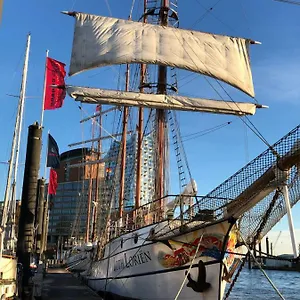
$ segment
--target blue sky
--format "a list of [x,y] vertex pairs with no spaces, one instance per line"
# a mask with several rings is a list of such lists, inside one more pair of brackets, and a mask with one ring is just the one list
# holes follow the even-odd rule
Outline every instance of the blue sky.
[[[275,142],[298,124],[300,117],[300,87],[299,83],[300,73],[299,63],[300,59],[300,7],[268,0],[253,0],[249,1],[233,0],[178,0],[181,27],[204,31],[252,38],[263,43],[251,47],[251,61],[257,102],[270,106],[269,110],[260,110],[251,120],[271,144]],[[2,104],[0,114],[2,146],[0,150],[0,161],[8,160],[17,104],[17,99],[6,94],[18,94],[19,90],[26,38],[28,31],[32,34],[27,90],[24,129],[40,118],[46,48],[50,51],[50,56],[69,65],[73,35],[74,19],[59,13],[64,10],[73,10],[127,19],[132,0],[50,0],[27,0],[5,0],[2,19],[0,27],[0,97]],[[179,118],[183,135],[207,129],[232,120],[232,124],[220,130],[192,141],[187,141],[185,145],[193,176],[197,181],[200,194],[205,194],[239,169],[248,161],[266,149],[265,145],[236,118],[204,114],[192,114],[181,113]],[[67,97],[63,109],[45,112],[44,127],[44,137],[49,130],[58,142],[61,152],[68,150],[67,144],[82,140],[79,122],[81,117],[77,104]],[[67,83],[112,88],[116,88],[117,77],[111,69],[106,69],[86,72],[67,79]],[[186,72],[179,72],[178,76],[179,80],[180,94],[204,97],[217,97],[200,76],[187,84]],[[0,164],[0,199],[3,197],[7,166]],[[226,87],[235,101],[250,101],[248,97],[232,88]],[[279,230],[288,228],[285,218],[275,228]],[[25,162],[25,146],[21,152],[21,161]],[[299,204],[293,211],[295,217],[300,212]],[[296,227],[300,229],[300,221],[294,217]],[[27,130],[21,141],[26,144]],[[94,108],[86,107],[87,112],[94,112]],[[133,18],[139,17],[135,10]],[[214,8],[207,14],[209,7]],[[136,4],[143,2],[136,0]]]

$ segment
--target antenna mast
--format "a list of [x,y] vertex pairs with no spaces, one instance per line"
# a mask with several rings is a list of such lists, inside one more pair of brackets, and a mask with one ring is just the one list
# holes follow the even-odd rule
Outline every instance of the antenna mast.
[[[120,183],[119,204],[119,216],[118,216],[121,220],[122,224],[119,225],[122,226],[123,224],[122,220],[123,214],[124,205],[125,185],[125,176],[126,156],[127,136],[128,111],[128,107],[124,105],[123,120],[123,129],[121,151],[121,163],[120,170],[121,168],[120,177]],[[125,90],[128,91],[129,89],[129,77],[130,75],[129,66],[127,63],[126,73],[126,77]]]

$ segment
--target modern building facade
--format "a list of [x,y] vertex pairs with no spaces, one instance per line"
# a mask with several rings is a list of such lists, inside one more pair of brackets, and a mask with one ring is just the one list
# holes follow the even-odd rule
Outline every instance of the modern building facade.
[[[149,134],[144,136],[142,144],[142,153],[141,186],[141,193],[140,204],[143,205],[153,200],[155,188],[154,152],[153,143],[154,143],[153,134]],[[134,208],[136,189],[136,167],[137,163],[136,158],[138,144],[137,135],[133,134],[127,141],[126,148],[125,181],[124,194],[124,207],[125,211],[129,211]],[[104,159],[105,163],[106,179],[111,181],[106,183],[110,185],[113,193],[112,197],[114,202],[113,209],[117,209],[119,205],[119,197],[120,185],[119,181],[120,165],[120,142],[114,141]]]
[[[103,164],[95,163],[98,155],[87,148],[81,148],[68,151],[61,154],[60,158],[61,162],[60,167],[57,171],[58,179],[58,185],[56,195],[49,198],[50,213],[49,214],[48,237],[48,245],[57,245],[58,242],[69,243],[71,238],[81,239],[84,240],[86,231],[87,217],[87,205],[90,199],[91,204],[96,198],[96,180],[103,180],[104,169]],[[92,212],[90,215],[90,225],[92,221]],[[94,206],[91,205],[91,213]]]
[[[61,241],[70,243],[70,239],[84,240],[85,238],[87,219],[87,204],[91,198],[92,205],[90,217],[90,226],[96,219],[97,227],[97,234],[100,235],[106,224],[107,219],[111,206],[111,201],[113,211],[118,209],[119,202],[120,180],[120,149],[121,143],[117,141],[113,141],[105,157],[101,160],[101,163],[94,163],[97,159],[96,155],[88,148],[71,150],[61,154],[61,163],[60,168],[57,172],[58,176],[58,185],[56,194],[50,201],[51,210],[49,215],[48,238],[48,245],[57,245]],[[144,135],[142,147],[141,192],[140,204],[143,205],[153,200],[155,188],[155,178],[153,142],[154,144],[153,134]],[[136,173],[137,135],[135,134],[128,139],[126,149],[125,185],[124,198],[124,209],[129,212],[134,208],[136,189]],[[97,213],[95,218],[93,218],[93,210],[97,204]]]

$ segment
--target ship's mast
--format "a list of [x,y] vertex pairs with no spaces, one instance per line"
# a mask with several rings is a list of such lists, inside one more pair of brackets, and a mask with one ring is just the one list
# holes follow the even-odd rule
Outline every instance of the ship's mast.
[[99,126],[99,138],[97,146],[97,162],[98,162],[96,166],[96,175],[95,194],[95,200],[93,208],[92,235],[92,239],[93,243],[96,239],[96,237],[97,231],[96,233],[97,220],[99,201],[99,167],[100,163],[99,163],[101,155],[102,147],[101,136],[102,138],[102,106],[100,105],[98,106],[99,110],[98,109],[99,116],[98,120]]
[[[142,151],[143,129],[143,122],[144,114],[143,109],[144,108],[140,107],[138,117],[139,115],[138,122],[138,129],[137,134],[138,132],[137,151],[137,162],[136,183],[136,189],[135,202],[135,206],[136,210],[140,205],[141,186],[141,171],[142,155]],[[140,92],[143,93],[144,91],[144,86],[146,70],[146,64],[141,64],[140,77]],[[143,19],[143,23],[146,23],[147,21],[146,8],[147,10],[147,0],[144,0],[144,8]]]
[[[89,171],[89,183],[88,192],[87,211],[86,226],[86,230],[85,239],[86,243],[88,243],[90,239],[90,225],[91,213],[93,189],[93,183],[94,171],[93,173],[94,168],[92,163],[89,167],[88,165],[87,167]],[[94,139],[95,127],[95,122],[93,118],[92,127],[92,139]],[[91,151],[91,158],[93,161],[94,157],[94,142],[92,142]]]
[[[123,118],[123,124],[122,143],[121,154],[120,179],[120,183],[119,204],[119,215],[118,217],[122,220],[124,205],[125,184],[125,175],[126,155],[127,137],[127,133],[128,113],[128,107],[126,106],[124,107]],[[130,74],[129,70],[129,66],[127,63],[125,90],[129,92],[129,78]]]
[[[159,108],[156,113],[157,123],[157,144],[158,148],[157,163],[157,174],[156,179],[157,177],[156,186],[156,199],[161,199],[164,195],[164,187],[165,167],[164,165],[166,152],[165,154],[165,132],[166,120],[165,111]],[[167,67],[163,66],[159,66],[158,77],[158,83],[157,94],[166,94],[167,90]],[[161,7],[159,17],[159,21],[161,26],[168,26],[168,20],[169,0],[161,0]],[[159,207],[161,207],[161,201],[159,201]]]
[[[6,187],[5,191],[3,212],[2,217],[0,231],[0,259],[1,259],[3,248],[4,247],[3,242],[5,231],[7,221],[9,205],[11,204],[11,208],[14,213],[15,209],[15,199],[11,200],[15,195],[15,188],[17,173],[17,167],[19,155],[20,143],[20,139],[22,126],[23,114],[25,99],[25,95],[27,79],[28,66],[31,35],[29,34],[27,38],[25,57],[23,69],[21,88],[17,114],[14,132],[8,171]],[[13,171],[14,169],[14,177],[12,180]],[[1,235],[1,230],[3,231]]]

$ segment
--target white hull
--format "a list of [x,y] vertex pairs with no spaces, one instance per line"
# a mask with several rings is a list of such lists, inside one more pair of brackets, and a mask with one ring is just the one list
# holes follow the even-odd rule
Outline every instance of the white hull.
[[88,253],[84,251],[71,256],[68,259],[67,257],[66,263],[67,269],[73,272],[82,272],[89,268],[90,264],[90,253]]
[[1,298],[4,294],[4,300],[6,296],[7,298],[12,297],[17,294],[16,275],[17,277],[17,260],[13,257],[3,255],[5,256],[1,257],[0,258],[0,270],[2,277],[2,279],[0,276],[0,300]]
[[[158,224],[145,227],[112,240],[106,247],[104,256],[101,260],[93,262],[89,275],[85,276],[89,286],[99,293],[107,292],[124,297],[136,299],[174,299],[179,291],[185,277],[185,273],[191,264],[200,240],[200,245],[190,273],[193,280],[197,281],[198,275],[198,263],[201,259],[206,266],[206,282],[210,283],[212,287],[201,293],[195,292],[191,287],[187,287],[188,280],[184,283],[178,299],[222,299],[226,284],[225,280],[221,279],[227,269],[233,264],[234,254],[222,256],[223,245],[229,251],[235,252],[239,250],[233,248],[236,243],[236,235],[232,231],[228,237],[231,226],[228,222],[213,225],[171,238],[163,242],[146,241],[152,227],[156,232],[167,225],[167,221]],[[133,238],[137,233],[139,237],[136,244]]]

